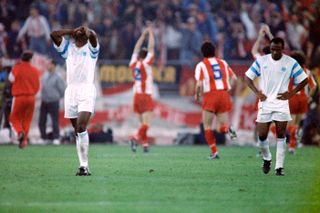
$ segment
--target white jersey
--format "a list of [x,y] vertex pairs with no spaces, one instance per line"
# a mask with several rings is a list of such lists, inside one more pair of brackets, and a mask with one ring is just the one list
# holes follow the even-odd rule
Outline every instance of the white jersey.
[[272,59],[271,54],[269,54],[257,58],[250,68],[245,72],[246,76],[252,80],[260,76],[260,84],[259,82],[260,89],[268,98],[264,101],[259,101],[259,109],[289,113],[289,107],[288,100],[281,100],[277,99],[278,94],[288,91],[288,87],[291,77],[297,85],[298,84],[308,77],[296,60],[288,56],[283,54],[281,59],[276,61]]
[[92,46],[89,41],[83,47],[79,48],[72,41],[68,40],[63,37],[60,45],[58,46],[54,45],[54,46],[60,54],[66,61],[67,73],[67,85],[74,84],[94,84],[94,77],[95,67],[97,60],[100,46],[98,42],[96,47]]

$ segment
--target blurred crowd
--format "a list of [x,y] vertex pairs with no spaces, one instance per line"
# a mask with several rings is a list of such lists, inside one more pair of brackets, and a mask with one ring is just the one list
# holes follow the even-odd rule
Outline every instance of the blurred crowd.
[[311,66],[317,66],[319,62],[320,27],[320,1],[316,0],[217,0],[213,1],[205,0],[151,0],[147,1],[137,0],[29,0],[22,1],[15,0],[0,0],[0,57],[18,58],[22,50],[28,48],[42,54],[61,60],[53,49],[50,41],[49,32],[60,28],[72,28],[82,25],[86,25],[96,31],[100,39],[101,47],[100,59],[121,60],[126,60],[130,58],[135,43],[143,28],[151,23],[155,29],[158,63],[164,63],[168,60],[176,60],[181,63],[196,63],[200,56],[199,47],[204,40],[211,40],[217,45],[218,55],[227,60],[252,60],[250,50],[258,35],[259,29],[262,23],[269,24],[273,36],[279,36],[285,39],[287,44],[287,50],[302,50],[307,54]]

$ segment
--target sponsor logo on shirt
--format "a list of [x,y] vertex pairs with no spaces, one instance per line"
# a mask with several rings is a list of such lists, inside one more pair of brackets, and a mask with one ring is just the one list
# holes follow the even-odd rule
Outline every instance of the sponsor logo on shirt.
[[287,71],[286,70],[286,67],[282,67],[281,70],[283,72]]

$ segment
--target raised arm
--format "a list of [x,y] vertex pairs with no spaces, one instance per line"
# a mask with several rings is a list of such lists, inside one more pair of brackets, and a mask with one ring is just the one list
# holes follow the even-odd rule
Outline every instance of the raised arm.
[[258,37],[251,50],[251,53],[254,57],[259,53],[258,50],[262,40],[263,40],[264,36],[267,35],[270,40],[274,37],[273,36],[268,25],[264,24],[263,24],[260,29],[259,32]]
[[155,39],[154,36],[153,31],[151,27],[148,27],[149,36],[148,41],[148,53],[150,54],[154,54]]
[[134,51],[132,52],[137,53],[139,52],[144,41],[145,37],[148,33],[148,31],[149,30],[145,29],[137,41],[135,45],[134,50]]
[[75,29],[61,29],[63,30],[59,30],[51,32],[50,36],[55,45],[59,46],[60,45],[62,41],[62,37],[68,35],[73,36],[74,30]]
[[88,37],[90,43],[94,48],[97,47],[98,42],[96,33],[92,30],[86,27],[84,27],[85,32],[87,37]]

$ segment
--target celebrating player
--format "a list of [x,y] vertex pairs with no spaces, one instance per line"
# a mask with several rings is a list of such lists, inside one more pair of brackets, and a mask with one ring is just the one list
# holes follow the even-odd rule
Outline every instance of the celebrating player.
[[66,61],[67,75],[67,87],[65,93],[65,118],[69,118],[76,133],[76,144],[78,157],[80,162],[80,166],[76,176],[87,176],[92,174],[89,172],[88,163],[89,138],[88,134],[87,127],[91,115],[94,111],[94,107],[96,96],[96,89],[94,85],[94,73],[99,51],[99,45],[96,34],[92,30],[82,26],[75,29],[64,29],[52,32],[51,37],[57,50]]
[[[306,65],[306,61],[304,53],[300,51],[294,51],[289,55],[293,58],[302,66],[303,70],[308,76],[308,87],[298,92],[289,100],[289,104],[290,112],[293,120],[289,122],[288,127],[288,131],[290,135],[289,146],[289,154],[295,154],[297,142],[301,140],[302,134],[302,129],[299,129],[299,125],[304,116],[308,109],[308,97],[312,96],[315,91],[316,87],[316,83],[312,76],[311,72],[307,69]],[[295,82],[291,78],[289,86],[289,91],[292,91],[296,86]],[[309,86],[309,91],[308,89]]]
[[[135,113],[137,113],[139,118],[140,124],[137,134],[130,139],[131,147],[132,151],[136,153],[137,143],[139,141],[141,141],[143,148],[144,152],[149,152],[149,146],[147,138],[147,132],[149,128],[152,113],[153,109],[152,90],[153,83],[152,72],[152,66],[154,55],[154,46],[155,42],[153,32],[151,26],[145,29],[135,45],[132,57],[129,65],[133,73],[134,81],[133,91],[134,93],[133,108]],[[148,48],[141,48],[144,41],[148,35]]]
[[[276,126],[277,142],[276,164],[275,168],[276,174],[280,176],[284,175],[284,166],[285,148],[286,144],[285,139],[286,127],[288,122],[291,118],[289,108],[288,100],[306,85],[308,81],[307,76],[303,71],[299,64],[292,58],[282,53],[284,48],[284,41],[280,38],[276,37],[271,40],[270,51],[271,49],[271,54],[260,57],[253,63],[246,73],[245,79],[248,85],[257,96],[259,99],[257,120],[258,138],[263,158],[263,165],[262,169],[265,174],[269,173],[270,170],[272,157],[269,148],[269,143],[267,139],[269,128],[272,121],[274,121]],[[291,77],[293,78],[296,85],[297,85],[292,91],[288,92],[288,86]],[[261,77],[260,81],[260,90],[254,85],[253,80],[258,77]]]
[[205,132],[205,138],[211,150],[211,154],[208,158],[209,160],[218,159],[219,157],[216,145],[216,140],[213,132],[211,128],[214,114],[216,114],[218,125],[218,130],[222,133],[229,133],[231,139],[236,138],[236,134],[228,122],[228,113],[232,107],[230,96],[228,92],[231,88],[229,80],[237,78],[229,66],[225,61],[215,57],[215,46],[210,42],[204,42],[201,47],[201,51],[204,57],[202,61],[198,63],[195,70],[196,88],[195,87],[196,92],[195,97],[196,101],[200,101],[200,96],[203,92],[202,116]]

